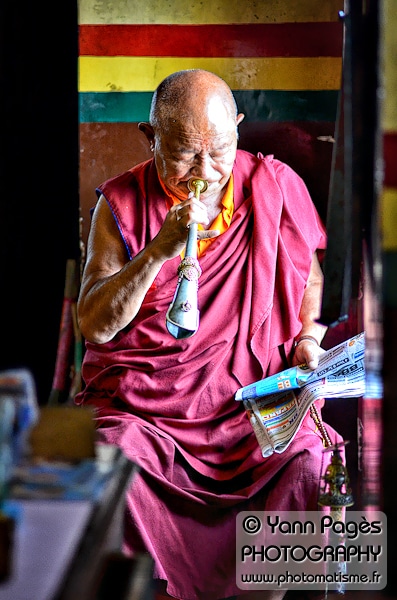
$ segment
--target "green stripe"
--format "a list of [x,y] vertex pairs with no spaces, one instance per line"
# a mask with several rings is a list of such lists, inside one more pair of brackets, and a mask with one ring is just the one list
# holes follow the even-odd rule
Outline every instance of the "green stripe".
[[79,118],[81,123],[96,122],[131,122],[148,121],[152,92],[110,92],[106,93],[100,92],[79,92],[79,110],[80,114]]
[[241,91],[235,90],[234,94],[238,106],[238,110],[246,115],[246,121],[268,121],[272,122],[295,121],[335,121],[338,91],[334,90],[308,91],[295,91],[255,90]]
[[[239,111],[246,115],[245,121],[267,121],[272,122],[295,121],[335,121],[338,90],[313,91],[233,90],[237,102]],[[135,122],[148,121],[152,92],[79,92],[79,110],[81,123],[100,122]]]
[[383,295],[385,306],[390,308],[397,309],[397,288],[396,284],[397,262],[397,252],[384,252],[383,255]]

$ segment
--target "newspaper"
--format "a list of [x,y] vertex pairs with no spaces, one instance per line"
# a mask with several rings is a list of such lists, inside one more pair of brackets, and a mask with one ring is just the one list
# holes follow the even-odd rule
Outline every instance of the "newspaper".
[[364,396],[365,390],[365,333],[363,332],[330,349],[320,356],[318,367],[313,371],[303,364],[290,368],[237,390],[235,400],[243,402],[264,457],[270,456],[273,452],[280,453],[286,450],[293,440],[312,403],[321,398],[352,397]]

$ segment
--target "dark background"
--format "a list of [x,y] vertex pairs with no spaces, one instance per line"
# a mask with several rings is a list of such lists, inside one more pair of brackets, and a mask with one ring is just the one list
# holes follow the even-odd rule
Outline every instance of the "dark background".
[[56,3],[56,14],[51,11],[55,5],[47,2],[2,2],[0,8],[0,84],[1,130],[0,271],[1,313],[0,370],[21,367],[30,369],[36,381],[39,403],[45,405],[50,394],[58,341],[67,259],[79,257],[78,136],[78,101],[77,82],[78,26],[77,2]]

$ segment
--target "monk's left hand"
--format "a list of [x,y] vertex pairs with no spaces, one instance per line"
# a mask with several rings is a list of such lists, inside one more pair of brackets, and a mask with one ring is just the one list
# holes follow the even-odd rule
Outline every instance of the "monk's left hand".
[[302,340],[299,344],[295,349],[293,360],[293,366],[305,363],[309,368],[313,370],[317,368],[319,359],[320,356],[325,353],[325,350],[318,345],[313,342],[309,340]]

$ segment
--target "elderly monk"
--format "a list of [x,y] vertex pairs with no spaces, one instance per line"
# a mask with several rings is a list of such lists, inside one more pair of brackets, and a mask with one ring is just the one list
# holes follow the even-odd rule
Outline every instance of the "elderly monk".
[[[95,406],[99,441],[118,445],[140,468],[126,497],[125,552],[150,552],[155,564],[154,575],[163,594],[185,600],[215,600],[235,596],[254,597],[256,592],[243,593],[236,584],[235,546],[236,514],[250,510],[316,510],[324,440],[309,413],[287,451],[264,458],[243,405],[234,399],[236,389],[303,361],[315,369],[325,328],[317,323],[322,289],[322,274],[316,250],[325,248],[326,234],[304,183],[292,169],[273,157],[237,150],[238,127],[245,115],[239,114],[230,88],[221,78],[204,70],[185,70],[165,78],[153,95],[149,123],[139,123],[154,157],[103,183],[97,190],[98,201],[93,212],[87,254],[78,304],[78,321],[87,345],[83,365],[84,388],[75,403]],[[176,290],[178,267],[185,248],[188,226],[198,223],[197,246],[202,272],[197,290],[201,324],[193,337],[176,339],[166,329],[166,314]],[[192,177],[207,180],[209,188],[198,197],[186,185]],[[259,598],[283,598],[284,591],[261,591]],[[332,442],[340,439],[335,431],[327,427]]]

